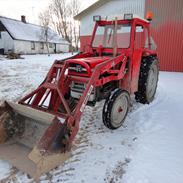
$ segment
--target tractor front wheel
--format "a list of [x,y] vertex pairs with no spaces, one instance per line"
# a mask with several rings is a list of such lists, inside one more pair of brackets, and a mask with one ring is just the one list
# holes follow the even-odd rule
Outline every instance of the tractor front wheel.
[[122,126],[123,124],[129,109],[130,97],[128,92],[120,89],[115,89],[115,90],[111,92],[110,96],[107,98],[103,108],[103,121],[104,125],[110,129],[116,129]]

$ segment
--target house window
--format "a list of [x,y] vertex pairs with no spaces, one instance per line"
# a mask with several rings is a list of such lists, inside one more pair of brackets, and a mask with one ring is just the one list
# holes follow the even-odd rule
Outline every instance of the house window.
[[40,48],[43,49],[44,49],[44,43],[40,43]]
[[35,50],[35,42],[31,42],[31,49],[34,50]]
[[53,43],[49,43],[49,48],[53,48]]

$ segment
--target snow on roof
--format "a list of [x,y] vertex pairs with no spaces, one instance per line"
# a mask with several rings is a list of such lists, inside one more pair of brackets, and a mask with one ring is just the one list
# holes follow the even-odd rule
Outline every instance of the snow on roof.
[[[44,31],[44,28],[41,26],[29,23],[25,23],[21,21],[0,16],[0,21],[4,26],[13,38],[17,40],[33,41],[38,42],[45,42],[45,39],[43,35]],[[52,43],[65,44],[69,44],[65,39],[60,36],[55,32],[51,29],[49,27],[48,34],[48,42]]]

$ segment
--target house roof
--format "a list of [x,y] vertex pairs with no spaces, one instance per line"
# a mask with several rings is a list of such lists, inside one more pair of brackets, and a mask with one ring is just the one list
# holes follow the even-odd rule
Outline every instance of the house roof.
[[99,0],[97,1],[93,4],[87,8],[82,11],[74,17],[75,20],[79,20],[84,16],[88,14],[90,12],[95,10],[95,9],[100,7],[104,4],[112,0]]
[[[44,28],[41,26],[29,23],[25,23],[21,21],[5,17],[0,16],[0,21],[4,26],[9,33],[13,39],[17,40],[30,41],[41,42],[45,42],[45,39],[43,35],[44,31]],[[69,44],[65,39],[60,36],[55,32],[51,29],[49,27],[48,34],[48,42],[52,43],[65,44]]]

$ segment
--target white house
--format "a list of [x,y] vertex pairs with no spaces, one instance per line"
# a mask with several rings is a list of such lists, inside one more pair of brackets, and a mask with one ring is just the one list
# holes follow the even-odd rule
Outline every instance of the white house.
[[30,54],[47,53],[47,46],[45,45],[49,45],[49,52],[52,53],[68,52],[69,50],[69,43],[55,32],[49,28],[47,36],[48,40],[47,42],[46,39],[44,35],[44,28],[38,25],[33,24],[29,23],[26,22],[25,16],[21,16],[21,21],[4,17],[0,16],[0,54],[11,52],[23,54]]

